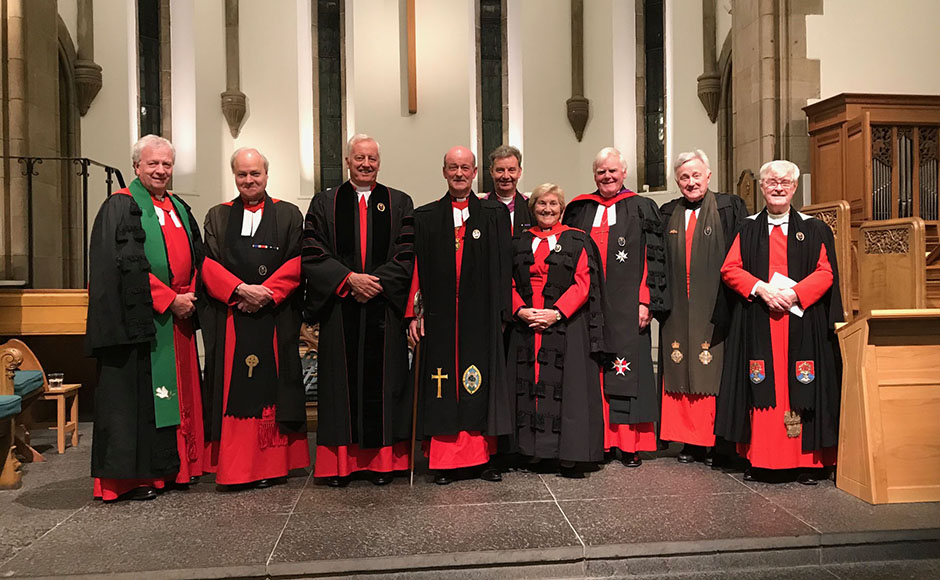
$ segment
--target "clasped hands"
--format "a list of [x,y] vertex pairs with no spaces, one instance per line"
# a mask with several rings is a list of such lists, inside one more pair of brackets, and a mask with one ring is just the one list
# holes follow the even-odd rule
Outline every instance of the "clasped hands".
[[351,273],[347,279],[346,283],[350,293],[357,302],[365,303],[383,292],[383,288],[380,279],[376,276],[364,273]]
[[557,321],[557,311],[553,309],[520,308],[516,314],[523,322],[527,323],[530,328],[537,332],[542,332],[552,325]]
[[273,300],[273,291],[263,285],[252,285],[243,283],[236,286],[235,293],[238,298],[236,306],[241,312],[250,313],[256,312]]
[[191,317],[195,311],[195,302],[197,299],[194,292],[187,292],[185,293],[177,294],[171,303],[169,308],[175,318],[184,319]]
[[761,281],[755,286],[754,294],[763,300],[772,312],[787,312],[794,305],[798,303],[798,297],[795,291],[791,288],[780,288],[766,282]]

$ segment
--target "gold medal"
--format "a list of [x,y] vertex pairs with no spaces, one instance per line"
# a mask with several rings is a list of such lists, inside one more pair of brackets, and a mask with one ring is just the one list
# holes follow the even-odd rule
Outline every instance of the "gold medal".
[[384,212],[386,208],[385,204],[381,202],[377,203],[376,207],[379,212]]
[[703,365],[708,365],[713,359],[713,355],[709,352],[710,344],[707,340],[701,344],[702,349],[703,349],[698,358]]
[[677,364],[681,363],[683,359],[683,355],[679,349],[681,344],[677,341],[673,341],[672,346],[673,350],[670,357],[673,362]]

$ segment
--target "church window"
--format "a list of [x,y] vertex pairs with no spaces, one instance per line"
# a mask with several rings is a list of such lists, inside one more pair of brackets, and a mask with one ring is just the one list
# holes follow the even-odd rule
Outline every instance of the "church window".
[[[504,143],[504,93],[503,87],[505,54],[504,39],[504,17],[505,13],[504,0],[479,0],[479,70],[480,82],[479,87],[480,147],[478,164],[483,167],[487,166],[489,153]],[[489,172],[484,170],[478,174],[482,177],[481,191],[493,191],[493,182]]]
[[315,44],[315,99],[317,112],[315,116],[316,154],[316,189],[320,190],[342,184],[344,180],[343,153],[344,141],[344,111],[343,102],[344,90],[343,67],[343,0],[318,0],[314,12]]
[[644,123],[645,127],[645,141],[644,146],[646,177],[645,182],[652,189],[659,189],[666,186],[665,122],[665,69],[664,46],[664,0],[644,0],[644,43],[646,86],[644,101],[645,107]]
[[138,115],[140,135],[154,134],[161,135],[163,115],[162,104],[161,54],[162,50],[161,35],[161,0],[138,0],[137,8],[138,56],[139,109]]

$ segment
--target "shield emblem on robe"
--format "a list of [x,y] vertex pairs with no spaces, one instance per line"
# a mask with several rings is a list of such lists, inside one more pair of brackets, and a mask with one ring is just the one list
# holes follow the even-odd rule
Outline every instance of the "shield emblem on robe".
[[482,385],[482,376],[479,370],[475,365],[472,365],[467,368],[463,374],[462,381],[463,386],[467,393],[471,395],[475,394],[479,390]]
[[764,360],[749,360],[749,377],[752,383],[757,384],[761,383],[766,378]]
[[815,379],[814,361],[810,360],[806,360],[804,361],[797,361],[795,365],[796,376],[797,380],[803,384],[808,384]]

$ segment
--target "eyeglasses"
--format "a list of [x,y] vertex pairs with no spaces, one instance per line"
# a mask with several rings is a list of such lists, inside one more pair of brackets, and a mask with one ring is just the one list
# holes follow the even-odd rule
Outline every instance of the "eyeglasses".
[[761,180],[763,184],[771,188],[781,187],[786,189],[792,186],[796,181],[789,179],[777,179],[771,178]]

